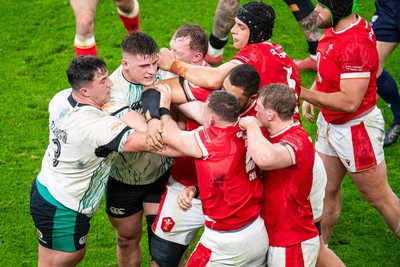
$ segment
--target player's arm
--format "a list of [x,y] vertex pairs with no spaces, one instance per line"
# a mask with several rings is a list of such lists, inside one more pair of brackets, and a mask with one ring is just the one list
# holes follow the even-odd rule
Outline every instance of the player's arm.
[[[301,106],[302,110],[302,114],[303,116],[306,120],[311,122],[314,118],[315,114],[316,114],[315,105],[314,105],[310,103],[305,100],[304,99]],[[315,90],[315,80],[314,82],[310,88],[309,90]],[[302,87],[301,86],[301,90],[307,90],[306,88]]]
[[[171,88],[171,102],[177,104],[185,103],[189,101],[188,97],[185,92],[184,87],[184,79],[181,77],[175,77],[170,79],[160,80],[154,83],[157,84],[168,84]],[[146,86],[145,90],[148,88]],[[148,86],[151,87],[153,86]]]
[[180,111],[187,117],[193,120],[198,122],[199,124],[203,125],[203,120],[202,115],[204,111],[205,103],[200,101],[192,101],[179,105],[178,107],[179,111]]
[[273,144],[266,139],[263,135],[260,128],[260,122],[256,118],[252,116],[248,116],[240,119],[239,124],[240,128],[246,131],[247,136],[247,140],[248,150],[254,162],[263,170],[267,170],[278,169],[287,167],[291,166],[295,164],[294,153],[292,149],[289,145],[285,145],[280,143],[276,144]]
[[177,157],[184,156],[184,154],[178,150],[177,150],[172,147],[166,146],[162,149],[154,150],[146,141],[147,135],[143,132],[139,132],[135,131],[130,134],[125,143],[123,148],[123,152],[150,152],[170,157]]
[[131,128],[137,131],[144,132],[148,131],[147,130],[147,124],[145,119],[142,115],[135,111],[131,111],[119,118],[123,121]]
[[319,107],[330,110],[349,113],[353,113],[357,110],[363,99],[368,88],[369,82],[369,78],[350,78],[346,79],[340,79],[340,91],[333,93],[326,93],[314,90],[308,90],[302,87],[300,97],[306,101]]
[[161,48],[159,53],[159,57],[158,64],[160,68],[175,73],[193,83],[199,86],[204,88],[215,89],[220,89],[222,85],[224,79],[228,74],[230,70],[236,66],[236,63],[228,62],[221,65],[215,68],[211,67],[195,66],[175,59],[167,48]]
[[158,89],[161,93],[160,102],[160,110],[161,120],[163,124],[163,128],[162,133],[163,142],[168,145],[181,152],[187,156],[191,156],[197,158],[202,158],[202,152],[196,141],[195,135],[194,131],[184,131],[180,129],[178,125],[173,119],[169,112],[171,101],[171,89],[167,86],[159,86]]

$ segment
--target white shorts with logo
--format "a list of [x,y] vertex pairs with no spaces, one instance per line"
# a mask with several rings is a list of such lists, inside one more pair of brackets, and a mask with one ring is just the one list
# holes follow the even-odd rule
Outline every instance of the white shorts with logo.
[[198,232],[204,224],[205,219],[203,214],[201,202],[199,199],[192,199],[192,206],[188,211],[183,211],[178,207],[177,199],[179,192],[186,188],[185,186],[175,180],[170,176],[165,193],[162,197],[158,214],[152,229],[156,235],[161,238],[169,241],[183,245],[188,245],[194,241]]
[[320,112],[317,122],[318,130],[316,143],[315,147],[318,152],[335,157],[339,157],[342,163],[349,172],[357,172],[369,169],[383,162],[384,158],[383,144],[384,134],[384,120],[380,109],[375,107],[371,112],[359,118],[354,119],[346,123],[340,125],[327,123]]
[[262,218],[258,217],[256,220],[242,228],[231,231],[218,231],[205,227],[200,240],[195,249],[188,260],[187,267],[194,267],[205,266],[210,267],[215,266],[225,266],[262,267],[266,266],[266,259],[269,243],[268,235]]
[[274,267],[305,266],[315,266],[316,264],[320,246],[320,242],[319,235],[315,237],[307,240],[295,245],[287,247],[276,247],[270,246],[268,252],[268,257],[267,261],[268,267]]
[[321,217],[323,212],[323,203],[325,195],[325,190],[327,182],[327,176],[323,162],[319,155],[315,152],[315,158],[313,170],[313,181],[310,196],[310,200],[313,212],[313,218],[316,219]]

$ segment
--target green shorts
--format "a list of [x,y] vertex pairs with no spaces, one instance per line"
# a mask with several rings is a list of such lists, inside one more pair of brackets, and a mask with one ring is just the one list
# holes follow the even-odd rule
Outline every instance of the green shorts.
[[86,246],[87,236],[90,226],[90,222],[91,218],[86,215],[78,213],[72,210],[67,208],[57,201],[49,192],[46,187],[41,184],[35,179],[32,184],[31,190],[30,211],[32,217],[37,231],[39,243],[43,246],[50,249],[66,252],[74,252],[84,248]]

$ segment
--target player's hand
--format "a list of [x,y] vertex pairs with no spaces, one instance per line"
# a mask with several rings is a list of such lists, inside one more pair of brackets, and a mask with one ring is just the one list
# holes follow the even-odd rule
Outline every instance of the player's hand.
[[165,48],[161,48],[158,55],[158,67],[164,70],[169,71],[174,59],[173,55],[169,49]]
[[147,126],[147,130],[146,135],[147,133],[146,139],[147,143],[151,148],[151,149],[156,151],[160,151],[165,149],[165,145],[162,141],[162,135],[161,137],[163,126],[163,124],[161,120],[156,119],[152,118],[148,123]]
[[179,192],[177,199],[178,205],[181,210],[186,211],[192,207],[192,200],[194,197],[196,188],[194,186],[190,186],[188,187],[187,187],[183,190]]
[[252,116],[245,116],[247,117],[240,118],[239,123],[239,128],[244,131],[246,131],[250,124],[255,124],[259,127],[261,127],[261,123],[260,122],[256,117]]
[[160,93],[160,108],[163,107],[169,109],[170,109],[171,97],[171,87],[167,84],[154,84],[154,88],[158,90]]
[[303,101],[302,106],[302,114],[304,118],[308,121],[313,121],[315,114],[315,106],[306,101]]

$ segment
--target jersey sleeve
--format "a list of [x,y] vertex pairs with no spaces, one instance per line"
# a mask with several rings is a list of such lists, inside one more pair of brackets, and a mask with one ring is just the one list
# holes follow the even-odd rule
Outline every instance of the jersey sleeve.
[[[123,148],[126,141],[132,131],[124,122],[117,118],[106,114],[100,111],[88,111],[85,113],[93,113],[86,116],[80,116],[84,119],[80,119],[77,123],[78,127],[82,128],[82,133],[87,141],[91,143],[96,147],[99,147],[107,145],[114,151],[123,152]],[[115,140],[119,140],[119,142],[115,142]],[[110,146],[110,143],[114,145]]]

